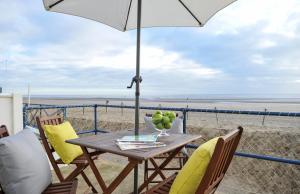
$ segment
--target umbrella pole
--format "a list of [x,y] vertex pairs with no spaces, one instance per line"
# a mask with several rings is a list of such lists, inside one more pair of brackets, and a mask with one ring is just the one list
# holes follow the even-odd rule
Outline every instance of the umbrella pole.
[[138,0],[138,5],[137,24],[137,33],[136,52],[136,71],[135,80],[136,84],[135,95],[135,135],[139,135],[139,110],[140,106],[139,102],[140,92],[140,83],[142,80],[141,81],[140,70],[140,44],[141,26],[141,0]]
[[[135,135],[139,135],[139,111],[140,105],[139,101],[140,93],[140,83],[142,80],[141,81],[140,70],[140,45],[141,25],[141,14],[142,0],[138,0],[137,3],[138,4],[137,9],[137,38],[136,47],[137,45],[136,52],[136,77],[135,75],[136,82],[135,101]],[[134,194],[138,194],[138,165],[136,165],[134,169]]]

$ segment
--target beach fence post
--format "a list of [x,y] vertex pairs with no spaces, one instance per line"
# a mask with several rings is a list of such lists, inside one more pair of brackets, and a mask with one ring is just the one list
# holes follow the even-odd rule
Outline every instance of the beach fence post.
[[265,108],[264,110],[265,114],[263,115],[262,126],[264,126],[265,122],[265,120],[267,109]]
[[108,110],[108,107],[107,107],[109,103],[109,100],[106,100],[106,114]]
[[98,117],[97,112],[97,104],[95,104],[94,107],[94,132],[96,136],[98,130],[97,127],[97,115]]
[[218,120],[218,116],[217,107],[213,108],[215,109],[215,114],[217,125],[219,124]]
[[124,110],[124,106],[123,108],[124,104],[122,100],[121,105],[121,115],[123,116],[124,111],[123,113]]
[[41,110],[42,104],[40,104],[39,107],[40,107],[39,112],[39,116],[41,119],[42,115],[42,108]]
[[85,114],[85,107],[83,107],[82,112],[84,116]]
[[183,133],[186,134],[186,123],[187,113],[187,109],[183,109],[182,111],[183,115]]

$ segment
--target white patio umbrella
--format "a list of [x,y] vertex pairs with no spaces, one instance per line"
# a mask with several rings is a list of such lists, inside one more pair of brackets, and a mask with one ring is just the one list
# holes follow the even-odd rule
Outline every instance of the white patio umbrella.
[[[216,13],[236,0],[43,0],[45,9],[49,11],[62,13],[81,17],[97,21],[112,27],[118,30],[123,31],[137,29],[136,69],[136,73],[132,80],[131,85],[127,88],[131,88],[134,82],[136,84],[135,97],[135,134],[138,135],[139,131],[139,107],[140,85],[142,79],[140,75],[140,29],[148,27],[201,27]],[[135,193],[137,193],[137,167],[135,170]]]

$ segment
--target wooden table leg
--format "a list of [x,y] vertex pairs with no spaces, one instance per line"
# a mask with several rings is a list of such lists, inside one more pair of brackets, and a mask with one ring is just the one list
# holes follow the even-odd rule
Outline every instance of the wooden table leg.
[[155,169],[155,170],[150,176],[139,188],[139,193],[153,180],[166,165],[168,165],[168,164],[181,150],[184,146],[180,146],[182,147],[179,147],[172,151],[170,154],[159,167]]
[[159,169],[159,167],[153,158],[150,158],[150,160],[152,164],[155,169],[158,169],[158,172],[161,177],[163,180],[167,178],[165,176],[162,171],[162,170]]
[[87,159],[90,166],[99,184],[103,192],[104,191],[107,189],[107,188],[105,183],[100,173],[97,168],[88,151],[86,147],[82,146],[81,147],[82,149],[84,154]]
[[109,194],[113,192],[117,187],[127,176],[134,168],[139,163],[141,162],[136,160],[130,160],[129,158],[129,163],[127,165],[119,174],[114,180],[107,188],[104,193],[105,194]]
[[102,177],[90,155],[88,151],[85,147],[81,146],[82,149],[84,154],[87,159],[92,170],[101,188],[104,194],[111,194],[134,168],[137,165],[142,161],[133,160],[129,159],[129,163],[126,166],[113,181],[109,186],[106,186],[106,185]]

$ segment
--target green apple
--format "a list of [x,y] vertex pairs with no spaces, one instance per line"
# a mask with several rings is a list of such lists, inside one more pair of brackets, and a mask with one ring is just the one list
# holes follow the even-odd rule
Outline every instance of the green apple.
[[157,124],[161,122],[163,118],[164,117],[160,114],[156,114],[152,116],[152,122],[155,124]]
[[168,115],[172,123],[172,121],[175,121],[173,120],[177,117],[176,116],[175,112],[170,112],[169,115]]
[[154,115],[161,114],[159,115],[163,115],[162,111],[156,110],[158,111],[155,111]]
[[166,123],[164,125],[165,130],[166,129],[170,129],[172,125],[171,124],[170,122]]
[[165,124],[170,123],[170,120],[168,116],[163,116],[162,119],[162,123]]
[[162,115],[165,116],[169,116],[170,112],[168,111],[167,111]]
[[168,118],[170,119],[170,123],[174,123],[173,122],[175,119]]
[[164,127],[162,123],[159,123],[154,126],[158,129],[163,129]]

